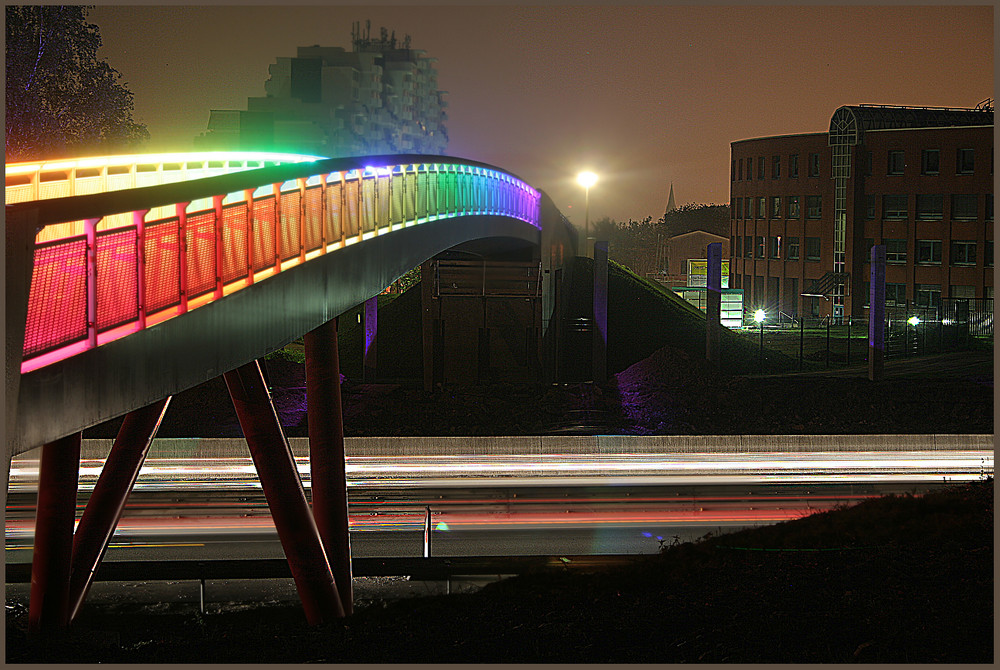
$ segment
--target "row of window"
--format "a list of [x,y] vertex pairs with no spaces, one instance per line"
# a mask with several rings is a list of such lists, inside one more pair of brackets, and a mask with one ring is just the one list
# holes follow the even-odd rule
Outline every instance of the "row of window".
[[[731,218],[755,219],[782,218],[782,196],[777,196],[760,197],[734,198],[731,203]],[[822,219],[822,195],[811,195],[805,197],[805,214],[807,219]],[[799,196],[786,196],[784,218],[795,219],[801,218],[803,199]]]
[[[800,241],[798,236],[731,236],[731,248],[735,258],[751,258],[796,261],[800,260]],[[974,240],[951,240],[950,245],[949,264],[953,266],[975,266],[977,262],[977,251],[978,243]],[[920,264],[942,264],[942,240],[915,240],[915,263]],[[886,263],[891,264],[906,264],[908,257],[908,245],[906,239],[886,239],[882,241],[886,248]],[[821,237],[805,237],[805,261],[819,261],[821,257]],[[986,240],[984,251],[984,262],[987,267],[993,267],[993,240]],[[870,258],[870,250],[874,243],[873,239],[865,238],[865,259]]]
[[[820,153],[809,153],[807,161],[807,176],[812,177],[819,177]],[[744,159],[733,159],[732,164],[732,172],[731,181],[744,181]],[[788,155],[788,178],[799,178],[799,154]],[[781,177],[782,157],[778,155],[773,155],[770,160],[770,174],[772,179],[777,179]],[[757,160],[757,179],[764,179],[768,163],[766,157],[760,156]],[[754,177],[754,161],[753,157],[746,157],[745,162],[745,179],[751,181]]]
[[[978,243],[973,240],[951,240],[950,245],[949,264],[953,266],[975,266],[977,262],[977,255]],[[915,240],[915,262],[919,264],[942,264],[942,240]],[[907,240],[899,239],[884,239],[883,243],[886,248],[886,263],[891,264],[906,264],[908,255],[908,247]],[[993,253],[993,240],[985,240],[984,245],[984,265],[991,268],[994,264]],[[866,259],[870,258],[870,249],[874,244],[874,240],[870,238],[864,238]]]
[[[776,299],[777,283],[772,284],[769,297],[765,295],[765,277],[759,276],[734,274],[732,278],[733,288],[743,289],[745,293],[745,301],[758,303]],[[914,283],[914,307],[940,307],[943,289],[940,284],[928,284]],[[886,306],[907,306],[907,285],[903,283],[885,283]],[[785,300],[782,308],[797,312],[797,302],[799,298],[798,278],[785,278]],[[970,285],[950,285],[949,297],[975,299],[976,286]],[[864,281],[862,293],[864,306],[870,306],[870,283]],[[812,315],[818,315],[818,299],[812,296]],[[993,298],[993,287],[984,287],[984,295],[988,298]],[[775,282],[778,278],[766,278]]]
[[[764,180],[769,168],[770,179],[779,179],[782,175],[782,155],[772,155],[769,160],[764,156],[757,157],[756,168],[756,179]],[[974,173],[975,165],[975,150],[971,148],[957,148],[954,167],[956,175],[970,175]],[[921,175],[938,175],[941,171],[941,149],[921,149]],[[744,159],[732,159],[731,181],[754,180],[754,157],[748,157]],[[886,175],[904,175],[906,163],[906,150],[889,150],[886,155]],[[807,177],[819,177],[820,153],[809,153],[807,161]],[[786,157],[788,178],[799,178],[799,154],[791,154]],[[863,160],[864,176],[871,176],[873,172],[874,153],[869,151]]]
[[[781,196],[762,196],[758,197],[733,198],[730,203],[732,219],[801,219],[803,199],[799,196],[784,196],[784,210]],[[956,221],[976,221],[979,217],[979,196],[975,194],[952,194],[948,196],[950,219]],[[944,194],[916,194],[914,198],[915,218],[923,221],[944,220]],[[886,194],[881,197],[881,218],[885,220],[903,220],[909,217],[910,196],[906,194]],[[805,219],[822,219],[822,195],[805,196]],[[879,202],[877,195],[866,195],[866,219],[877,219]],[[993,221],[993,194],[986,194],[984,201],[985,220]]]
[[[783,245],[785,250],[785,260],[800,260],[800,239],[796,236],[792,237],[772,236],[768,237],[760,236],[731,236],[731,248],[735,257],[781,259]],[[821,237],[805,237],[805,260],[810,261],[819,261],[821,256]]]
[[[949,199],[951,220],[960,221],[974,221],[979,219],[979,196],[975,194],[950,194]],[[944,194],[916,194],[914,200],[915,220],[944,220]],[[909,196],[905,194],[888,194],[882,196],[882,219],[891,220],[907,219],[909,215]],[[866,195],[866,219],[877,219],[878,200],[876,195]],[[993,205],[993,194],[985,194],[984,209],[985,220],[990,221],[994,220]]]

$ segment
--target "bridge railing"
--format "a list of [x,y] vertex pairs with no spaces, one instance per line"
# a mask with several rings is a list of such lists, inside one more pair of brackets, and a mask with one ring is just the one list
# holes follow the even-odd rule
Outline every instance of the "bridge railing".
[[[371,159],[334,159],[282,166],[280,176],[272,169],[249,170],[238,175],[199,180],[199,189],[176,183],[185,193],[158,187],[117,195],[128,207],[116,207],[114,199],[93,200],[94,196],[49,203],[48,214],[42,214],[35,248],[21,368],[22,374],[138,331],[197,308],[321,255],[373,237],[430,221],[458,216],[493,215],[515,218],[539,227],[539,192],[509,173],[482,164],[443,157],[399,157],[388,158],[431,160],[441,162],[392,162]],[[64,232],[53,240],[50,227]]]

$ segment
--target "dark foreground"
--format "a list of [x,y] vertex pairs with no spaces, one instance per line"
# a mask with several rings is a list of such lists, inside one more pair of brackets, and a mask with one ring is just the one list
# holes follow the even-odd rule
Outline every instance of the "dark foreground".
[[993,663],[993,483],[991,479],[922,496],[887,497],[794,521],[673,547],[636,568],[587,575],[563,573],[528,575],[491,584],[474,593],[369,603],[343,621],[311,629],[298,605],[274,604],[200,614],[196,606],[88,606],[71,633],[61,639],[29,640],[25,633],[27,614],[22,603],[7,602],[7,662],[199,662],[331,662],[584,662],[871,663]]

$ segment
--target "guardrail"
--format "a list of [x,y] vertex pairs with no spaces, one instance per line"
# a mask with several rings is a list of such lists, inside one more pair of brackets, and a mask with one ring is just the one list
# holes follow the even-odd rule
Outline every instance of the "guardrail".
[[[468,215],[495,215],[515,218],[539,227],[540,193],[516,177],[492,166],[448,157],[392,156],[343,159],[309,160],[188,182],[8,205],[8,225],[21,214],[24,224],[34,221],[40,229],[35,246],[21,369],[25,373],[180,315],[316,257],[368,238],[434,220]],[[54,240],[45,228],[59,231]]]
[[[420,580],[442,580],[457,576],[490,575],[515,575],[554,571],[569,571],[582,572],[603,570],[632,565],[655,558],[657,554],[626,554],[620,555],[516,556],[392,557],[353,557],[351,563],[353,577],[406,576]],[[142,581],[292,578],[286,558],[266,559],[150,561],[102,561],[94,577],[94,581]],[[7,563],[5,567],[5,583],[31,583],[31,563]]]

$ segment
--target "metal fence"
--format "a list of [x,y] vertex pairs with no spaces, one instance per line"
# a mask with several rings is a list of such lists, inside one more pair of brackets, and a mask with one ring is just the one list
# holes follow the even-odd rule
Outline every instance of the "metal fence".
[[[829,317],[788,317],[766,321],[762,327],[753,324],[753,314],[746,314],[744,332],[760,343],[761,355],[760,367],[773,373],[782,369],[803,370],[865,364],[868,357],[868,318],[845,317],[839,320]],[[967,350],[993,339],[993,299],[953,299],[942,299],[940,306],[899,305],[886,307],[885,332],[885,359],[894,359],[942,352]]]

